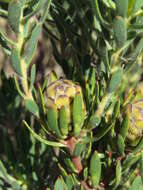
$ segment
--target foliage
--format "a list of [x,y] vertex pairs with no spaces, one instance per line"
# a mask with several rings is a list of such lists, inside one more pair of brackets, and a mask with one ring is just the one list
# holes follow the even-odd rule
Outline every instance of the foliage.
[[[2,156],[0,164],[0,187],[8,189],[66,189],[70,190],[75,189],[130,189],[142,189],[143,183],[143,147],[142,104],[143,94],[141,90],[143,86],[142,82],[143,40],[143,5],[142,0],[89,0],[85,1],[81,0],[42,0],[0,0],[0,18],[4,18],[8,23],[14,36],[14,40],[2,30],[0,32],[0,43],[5,54],[10,57],[10,62],[15,72],[11,79],[7,79],[4,73],[1,73],[2,85],[0,91],[0,134],[4,145],[0,153]],[[33,64],[34,56],[38,50],[41,35],[50,40],[53,56],[62,69],[66,80],[61,79],[57,80],[58,74],[53,71],[42,81],[38,81],[37,77],[38,67],[36,60]],[[54,85],[57,87],[58,81],[72,81],[68,89],[72,91],[70,95],[61,88],[54,88]],[[73,92],[78,85],[83,91],[79,93]],[[62,130],[66,131],[66,136],[61,135]],[[47,98],[52,99],[52,108]],[[60,107],[56,101],[61,98]],[[83,107],[86,107],[86,114],[83,114]],[[71,103],[67,107],[65,99]],[[70,111],[70,120],[66,115]],[[45,93],[52,93],[45,97]],[[54,84],[49,90],[51,83]]]

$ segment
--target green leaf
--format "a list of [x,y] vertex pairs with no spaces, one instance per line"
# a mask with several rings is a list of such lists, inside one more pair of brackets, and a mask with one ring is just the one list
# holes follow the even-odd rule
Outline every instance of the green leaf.
[[112,119],[114,120],[118,117],[120,110],[120,100],[119,100],[115,103],[114,107]]
[[108,133],[114,126],[114,121],[111,125],[105,126],[107,125],[101,126],[103,127],[99,129],[101,130],[98,130],[93,138],[93,141],[97,142],[98,141]]
[[125,43],[127,39],[127,29],[125,20],[120,16],[118,16],[114,18],[113,23],[113,29],[115,38],[117,45],[117,47],[122,47]]
[[16,88],[20,96],[24,99],[26,98],[25,94],[21,91],[19,84],[15,76],[14,75],[14,79],[16,87]]
[[94,93],[95,89],[96,85],[95,87],[96,79],[96,72],[95,68],[92,68],[90,77],[89,78],[89,83],[88,81],[90,88],[90,94],[93,96],[95,92]]
[[122,165],[122,171],[128,170],[128,169],[140,159],[140,155],[136,155],[132,153],[128,154]]
[[101,164],[100,157],[99,157],[97,152],[95,151],[92,155],[90,161],[90,165],[89,172],[91,177],[91,181],[94,187],[96,188],[99,184],[101,176]]
[[8,175],[8,174],[5,167],[4,166],[1,160],[0,161],[0,177],[4,178],[8,183],[8,178],[9,180]]
[[73,172],[75,173],[79,173],[78,172],[75,167],[73,163],[70,158],[66,158],[65,157],[64,162],[68,168],[69,169]]
[[11,59],[12,65],[17,73],[18,74],[22,76],[21,69],[20,58],[19,51],[17,49],[13,48],[11,54]]
[[42,114],[45,115],[46,114],[46,110],[44,101],[44,97],[42,93],[42,90],[40,85],[38,85],[38,87],[40,98],[40,105],[42,110]]
[[88,127],[89,129],[93,129],[97,127],[100,123],[101,122],[101,118],[97,117],[96,115],[92,115],[88,123]]
[[134,2],[132,10],[132,14],[138,11],[139,11],[139,8],[140,10],[142,6],[143,8],[143,1],[141,0],[134,0]]
[[129,57],[131,61],[132,62],[136,60],[138,56],[141,52],[143,48],[143,38],[141,38],[134,50],[130,55],[130,57]]
[[63,138],[63,136],[60,131],[59,129],[58,122],[58,118],[57,111],[56,110],[52,108],[48,108],[47,115],[47,123],[48,127],[51,131],[51,132],[56,134],[58,136],[56,137]]
[[59,124],[61,133],[65,136],[68,134],[68,125],[69,121],[68,123],[68,117],[67,112],[65,107],[62,107],[59,112]]
[[116,7],[114,1],[112,0],[102,0],[103,2],[107,7],[113,9],[114,11]]
[[122,16],[124,19],[126,17],[128,9],[128,0],[115,0],[116,6],[117,17],[118,16]]
[[103,25],[108,26],[110,25],[103,19],[99,6],[99,0],[91,0],[92,10],[97,19],[98,19]]
[[11,55],[11,52],[9,47],[8,44],[7,40],[4,38],[2,32],[0,32],[0,45],[3,49],[4,51],[7,55]]
[[34,100],[30,99],[25,99],[25,107],[33,114],[37,116],[38,116],[39,112],[39,110],[38,106]]
[[61,173],[61,175],[65,177],[65,179],[68,175],[67,172],[64,167],[60,164],[58,159],[56,159],[57,163]]
[[36,133],[35,132],[28,124],[26,121],[23,121],[25,125],[34,137],[40,142],[47,145],[57,147],[65,147],[67,146],[63,144],[59,142],[57,142],[49,141],[43,138],[39,135]]
[[141,176],[137,176],[133,182],[130,188],[128,189],[131,190],[142,190],[143,186],[143,185],[142,181]]
[[86,168],[85,167],[83,171],[83,175],[85,182],[87,180],[89,175],[88,172],[88,167],[87,167]]
[[123,137],[119,134],[117,140],[117,145],[119,152],[122,156],[124,156],[124,152],[125,146]]
[[126,114],[123,119],[120,130],[120,133],[124,140],[125,140],[128,133],[129,123],[129,118],[128,114]]
[[28,20],[26,23],[26,20],[23,24],[23,39],[26,39],[28,37],[29,33],[29,28],[30,24]]
[[44,22],[49,11],[49,10],[52,0],[47,0],[44,7],[42,8],[44,9],[43,14],[41,17],[41,21],[39,22],[43,23]]
[[28,40],[26,48],[24,53],[24,57],[27,65],[29,65],[32,59],[37,46],[37,42],[41,32],[41,28],[42,26],[41,24],[37,24],[33,30],[29,40]]
[[142,180],[143,182],[143,152],[141,152],[140,160],[140,164],[139,167]]
[[108,92],[111,93],[115,91],[118,87],[119,86],[122,79],[123,73],[123,71],[120,67],[117,71],[113,72],[113,73],[110,80],[108,88]]
[[[6,169],[1,160],[0,161],[0,178],[1,178],[8,184],[9,184],[12,190],[24,190],[24,188],[21,188],[21,181],[20,181],[16,179],[12,176],[11,176],[7,173]],[[25,188],[26,190],[26,185]]]
[[45,115],[46,113],[46,111],[44,101],[44,97],[42,93],[42,90],[39,84],[38,87],[40,98],[40,105],[42,110],[42,114]]
[[134,154],[135,153],[143,149],[143,138],[142,138],[134,150]]
[[72,177],[73,176],[69,175],[67,176],[66,177],[66,183],[68,190],[73,190],[74,186],[74,182]]
[[121,161],[119,160],[117,160],[116,171],[116,181],[115,185],[116,189],[117,187],[120,183],[122,174],[121,171],[122,167],[121,169]]
[[56,182],[54,186],[54,190],[68,190],[66,185],[62,177],[61,176],[57,178],[59,179],[56,180]]
[[82,107],[82,99],[81,94],[77,94],[74,99],[73,106],[73,120],[74,130],[73,128],[74,132],[75,137],[76,136],[80,133],[82,125],[83,125],[84,121],[84,117]]
[[86,145],[82,143],[80,143],[80,142],[76,144],[73,154],[74,157],[80,156],[80,155],[82,152],[86,147]]
[[30,88],[32,91],[33,88],[33,84],[34,86],[36,72],[36,68],[35,64],[33,64],[31,70],[30,83]]
[[0,42],[2,42],[2,44],[0,45],[6,44],[5,47],[6,45],[8,49],[9,48],[8,45],[16,46],[16,42],[13,41],[5,35],[3,31],[0,31]]
[[21,8],[21,3],[17,0],[13,0],[9,3],[8,10],[8,21],[11,27],[15,33],[18,33],[19,31],[20,20],[22,7]]

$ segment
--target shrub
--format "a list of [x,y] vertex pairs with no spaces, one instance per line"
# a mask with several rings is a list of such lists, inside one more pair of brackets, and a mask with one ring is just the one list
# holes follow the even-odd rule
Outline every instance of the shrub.
[[[0,19],[9,25],[9,32],[2,26],[0,33],[0,43],[4,53],[9,59],[14,73],[8,80],[6,71],[1,71],[0,110],[0,133],[3,144],[1,151],[0,174],[0,189],[47,189],[62,190],[83,189],[87,190],[94,189],[105,190],[114,189],[143,189],[143,107],[142,78],[143,40],[142,36],[143,18],[143,2],[139,0],[132,1],[128,0],[89,0],[85,1],[81,0],[34,0],[0,0]],[[47,75],[48,61],[52,64]]]

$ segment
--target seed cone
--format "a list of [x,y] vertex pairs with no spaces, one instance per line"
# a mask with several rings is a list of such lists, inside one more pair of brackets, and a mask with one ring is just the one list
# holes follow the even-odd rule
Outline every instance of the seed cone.
[[[69,132],[79,131],[77,132],[79,133],[80,131],[83,124],[85,113],[86,113],[82,93],[81,87],[78,85],[69,80],[64,79],[60,79],[50,84],[47,88],[44,94],[45,100],[45,106],[47,111],[47,115],[51,114],[49,115],[51,116],[46,118],[48,118],[47,125],[48,123],[48,128],[53,132],[60,138],[65,138],[67,137]],[[55,125],[54,123],[52,127],[51,117],[54,115],[52,114],[50,113],[52,109],[52,113],[56,116],[52,119],[57,119],[57,128],[55,131]],[[78,118],[74,116],[74,110],[79,110],[78,115],[77,113]],[[78,109],[74,107],[78,105]],[[76,130],[75,129],[74,131],[75,127],[76,125]],[[77,130],[78,127],[80,130]],[[78,99],[76,98],[79,97]],[[81,105],[80,103],[81,100]]]

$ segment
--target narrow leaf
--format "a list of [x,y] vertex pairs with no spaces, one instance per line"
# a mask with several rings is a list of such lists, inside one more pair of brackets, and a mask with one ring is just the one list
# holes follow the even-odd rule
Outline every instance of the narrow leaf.
[[57,178],[59,179],[56,180],[56,182],[54,186],[54,190],[68,190],[66,185],[62,177],[61,176]]
[[73,104],[73,117],[74,131],[74,135],[78,135],[80,133],[82,125],[83,125],[84,119],[82,107],[82,99],[81,94],[79,94],[75,96]]
[[90,161],[90,165],[89,172],[91,177],[91,181],[92,183],[95,188],[99,185],[101,174],[101,162],[97,152],[95,151],[92,155]]
[[35,64],[33,64],[31,70],[30,83],[30,88],[32,91],[33,88],[33,84],[34,86],[36,72],[36,68]]
[[124,152],[125,146],[123,137],[120,135],[118,135],[117,141],[117,145],[119,152],[122,156],[124,156]]
[[115,91],[118,87],[122,79],[123,73],[123,71],[120,67],[118,70],[113,73],[110,80],[108,89],[109,93],[111,93]]
[[28,124],[26,121],[23,121],[25,125],[34,137],[40,142],[50,146],[59,147],[63,147],[67,146],[63,144],[58,142],[49,141],[43,138],[39,135],[36,133],[35,132]]
[[115,0],[116,6],[116,11],[118,16],[122,16],[124,19],[126,17],[128,9],[128,0]]
[[25,94],[21,91],[19,84],[15,76],[14,75],[14,79],[16,87],[16,88],[20,96],[25,99],[26,98]]
[[0,177],[4,178],[3,177],[5,178],[3,179],[8,179],[8,174],[5,167],[4,166],[1,160],[0,162]]
[[56,137],[63,138],[63,136],[60,131],[59,128],[58,124],[58,120],[57,111],[53,108],[48,108],[47,115],[47,123],[48,127],[51,131],[52,132],[56,134],[58,136]]
[[128,189],[131,190],[141,190],[143,188],[143,184],[142,181],[141,176],[137,176],[133,182],[130,188]]
[[125,43],[127,39],[127,32],[126,23],[124,19],[120,16],[117,16],[113,21],[113,29],[115,38],[117,45],[117,47],[122,47]]
[[121,174],[122,176],[121,171],[121,164],[120,160],[117,161],[116,170],[116,185],[115,183],[116,189],[119,184],[121,180]]
[[66,107],[62,107],[59,112],[60,112],[59,115],[59,124],[61,133],[66,136],[68,133],[68,119],[67,112],[65,108]]
[[70,158],[66,158],[65,157],[64,162],[66,165],[72,172],[77,173],[78,173],[78,172],[75,167],[73,163]]
[[30,99],[25,99],[25,107],[33,114],[37,116],[38,116],[39,112],[39,110],[38,106],[34,100]]
[[142,180],[143,182],[143,152],[141,152],[140,161],[140,166],[139,169],[140,167],[140,172]]
[[120,110],[120,100],[118,100],[115,104],[113,112],[112,120],[113,118],[113,120],[117,118],[119,114]]
[[19,31],[20,20],[22,7],[21,8],[21,3],[17,0],[13,0],[9,3],[8,10],[8,21],[11,27],[15,33],[18,33]]
[[26,49],[24,53],[25,60],[27,65],[29,65],[33,57],[34,53],[36,49],[38,39],[40,35],[42,25],[41,24],[37,24],[33,30],[29,40],[28,41]]
[[142,50],[143,48],[143,38],[141,38],[137,45],[135,49],[130,55],[131,62],[136,60],[138,56]]
[[21,69],[20,58],[19,51],[17,49],[13,48],[11,54],[11,59],[12,65],[14,68],[17,74],[18,74],[22,76]]
[[136,155],[132,153],[128,155],[124,161],[122,165],[122,169],[123,171],[127,170],[140,159],[140,155]]
[[78,155],[79,157],[82,152],[86,147],[86,145],[82,143],[77,143],[74,150],[73,155],[73,156],[77,157]]
[[71,175],[67,175],[69,176],[66,176],[66,183],[68,190],[73,190],[74,186],[74,182]]
[[129,123],[129,116],[127,115],[125,115],[122,122],[121,126],[120,133],[124,140],[125,140],[128,133]]
[[133,2],[132,14],[138,11],[139,11],[139,8],[140,10],[142,6],[143,8],[143,1],[141,0],[135,0],[133,1],[134,3]]
[[46,113],[46,111],[44,101],[44,97],[42,93],[42,90],[39,84],[38,87],[40,98],[40,103],[42,110],[43,115],[47,114]]

